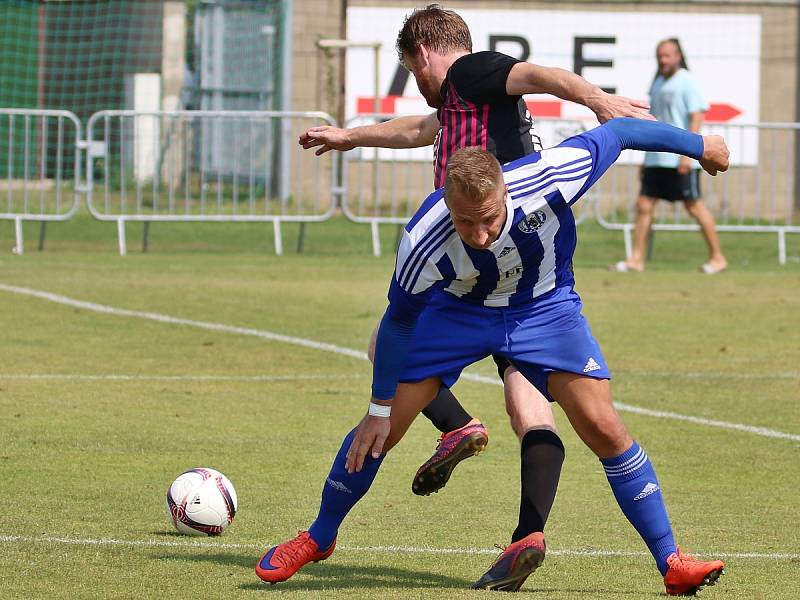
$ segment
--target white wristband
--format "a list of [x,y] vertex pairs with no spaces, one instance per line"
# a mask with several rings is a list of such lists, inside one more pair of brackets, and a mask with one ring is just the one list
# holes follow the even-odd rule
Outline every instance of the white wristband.
[[390,417],[391,411],[391,406],[377,404],[373,402],[370,402],[368,412],[369,416],[386,417]]

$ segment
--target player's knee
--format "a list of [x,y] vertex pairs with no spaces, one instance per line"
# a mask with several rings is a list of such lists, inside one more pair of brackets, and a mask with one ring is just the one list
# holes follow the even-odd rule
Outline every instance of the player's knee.
[[539,429],[546,429],[557,433],[555,421],[551,411],[538,411],[536,412],[526,412],[518,415],[512,416],[512,428],[516,434],[521,440],[528,431]]
[[593,431],[592,435],[595,447],[591,448],[598,454],[603,455],[612,455],[620,453],[625,450],[626,443],[629,437],[626,427],[618,415],[614,414],[597,419],[593,422]]
[[527,433],[531,431],[546,430],[558,435],[559,433],[555,423],[549,424],[541,423],[534,426],[520,427],[518,431],[515,428],[515,432],[521,443]]
[[533,389],[531,394],[524,398],[513,398],[506,397],[506,411],[510,419],[511,428],[520,439],[529,431],[535,429],[548,429],[556,432],[555,420],[549,402]]

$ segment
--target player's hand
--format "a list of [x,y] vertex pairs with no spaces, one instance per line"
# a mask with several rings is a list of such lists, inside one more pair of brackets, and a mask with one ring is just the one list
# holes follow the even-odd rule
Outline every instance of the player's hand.
[[680,159],[677,169],[677,172],[681,175],[686,175],[690,173],[692,164],[692,159],[683,155]]
[[336,150],[345,151],[353,149],[355,145],[349,141],[348,130],[329,126],[317,126],[309,129],[299,136],[299,144],[305,149],[318,148],[315,153],[318,156],[323,154],[331,150]]
[[700,161],[702,168],[713,177],[719,172],[724,172],[728,170],[730,153],[723,137],[716,135],[703,136],[704,147],[704,151]]
[[605,93],[586,104],[596,115],[600,123],[604,123],[611,119],[618,117],[629,117],[647,120],[655,120],[655,117],[649,113],[649,103],[644,101],[629,98]]
[[355,435],[346,456],[346,468],[348,473],[361,472],[366,454],[370,452],[372,457],[376,459],[380,457],[385,442],[390,432],[390,417],[378,417],[367,414],[362,420],[356,430]]

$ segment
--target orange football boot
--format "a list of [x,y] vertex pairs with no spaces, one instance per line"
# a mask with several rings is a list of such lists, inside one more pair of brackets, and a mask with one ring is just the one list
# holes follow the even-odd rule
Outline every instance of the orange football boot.
[[320,551],[318,545],[311,537],[308,531],[300,531],[295,538],[273,547],[263,555],[256,566],[255,571],[259,578],[268,583],[273,584],[287,580],[306,564],[310,562],[317,562],[327,559],[334,551],[336,544],[336,539],[327,549]]
[[713,586],[719,577],[725,573],[724,564],[721,560],[707,561],[702,561],[680,552],[679,547],[676,552],[670,555],[667,559],[668,570],[664,578],[666,594],[676,596],[693,596],[705,586]]

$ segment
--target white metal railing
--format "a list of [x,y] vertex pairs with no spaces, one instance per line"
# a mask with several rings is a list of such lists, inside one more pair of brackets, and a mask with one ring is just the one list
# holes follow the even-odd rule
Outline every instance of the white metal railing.
[[228,221],[273,222],[276,254],[282,254],[281,222],[313,222],[327,220],[335,212],[334,183],[337,177],[336,164],[330,157],[317,157],[302,150],[295,141],[307,127],[324,124],[336,125],[334,118],[322,112],[236,111],[184,111],[162,112],[102,111],[90,116],[87,127],[87,172],[93,174],[89,182],[87,200],[89,211],[99,220],[117,222],[120,254],[126,254],[125,223],[129,221],[153,222]]
[[[405,225],[425,198],[433,191],[433,146],[412,149],[358,148],[342,154],[341,208],[345,216],[353,222],[369,224],[371,229],[373,254],[378,257],[381,253],[379,226],[385,224]],[[347,121],[345,127],[350,128],[397,117],[393,114],[372,114],[356,116]]]
[[63,221],[68,219],[78,210],[81,187],[81,123],[73,112],[58,110],[20,109],[0,108],[0,219],[13,220],[15,225],[15,253],[22,254],[24,250],[23,221],[41,221],[40,247],[43,242],[44,225],[49,221]]
[[[777,235],[779,264],[786,264],[786,233],[800,233],[796,212],[798,198],[795,177],[800,137],[800,123],[761,123],[757,124],[709,124],[704,127],[703,134],[718,134],[724,137],[731,151],[731,167],[727,172],[715,178],[701,174],[701,194],[704,202],[715,216],[718,231],[773,233]],[[629,155],[627,159],[637,165],[619,164],[611,169],[601,184],[594,212],[597,220],[604,228],[623,231],[626,255],[632,252],[632,234],[635,224],[635,202],[639,193],[641,157]],[[700,229],[683,209],[682,203],[659,202],[652,229],[656,231],[694,231]]]
[[[162,221],[272,221],[277,255],[282,253],[281,222],[323,222],[335,212],[338,200],[347,219],[371,225],[374,255],[380,255],[379,224],[404,225],[432,189],[432,147],[409,150],[359,149],[342,154],[341,170],[333,152],[319,157],[300,148],[295,139],[311,125],[337,125],[332,116],[318,112],[169,111],[165,112],[101,111],[90,117],[84,141],[80,120],[70,111],[0,108],[0,219],[15,221],[15,252],[23,253],[23,221],[41,221],[40,247],[46,222],[68,220],[79,208],[80,195],[86,193],[89,211],[97,220],[117,222],[120,254],[126,253],[125,222],[134,221],[148,223]],[[786,233],[800,233],[796,175],[800,145],[800,123],[764,123],[751,125],[708,124],[704,132],[723,134],[732,150],[732,168],[721,177],[701,179],[703,199],[715,215],[719,231],[776,233],[780,265],[786,262]],[[578,223],[592,210],[602,227],[624,232],[626,251],[630,254],[640,157],[628,152],[593,189],[588,199],[578,205]],[[548,147],[591,126],[584,121],[537,120],[537,129]],[[661,203],[653,230],[697,230],[678,204]],[[365,115],[349,121],[347,127],[396,115]]]

